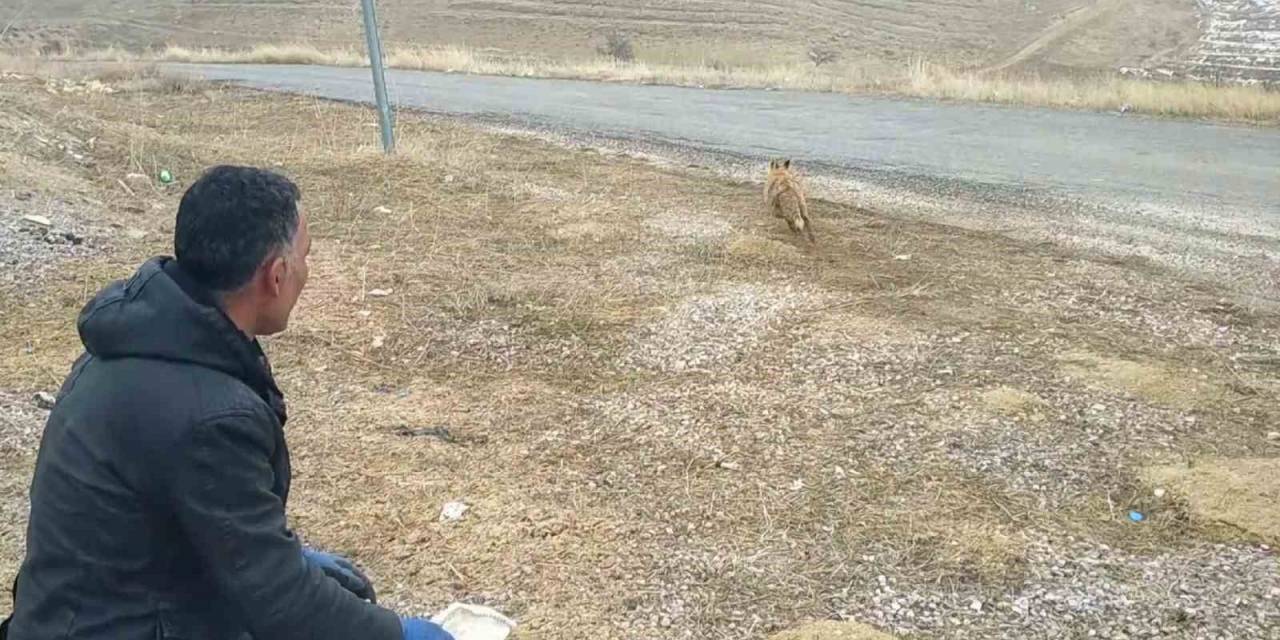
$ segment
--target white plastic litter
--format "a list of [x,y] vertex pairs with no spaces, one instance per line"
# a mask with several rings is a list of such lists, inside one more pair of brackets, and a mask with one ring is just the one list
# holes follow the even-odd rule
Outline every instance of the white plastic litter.
[[440,522],[460,520],[470,507],[466,504],[460,501],[452,501],[445,504],[442,508],[440,516]]
[[432,618],[432,621],[440,625],[457,640],[505,640],[514,630],[516,626],[515,622],[493,609],[479,605],[459,603],[454,603]]

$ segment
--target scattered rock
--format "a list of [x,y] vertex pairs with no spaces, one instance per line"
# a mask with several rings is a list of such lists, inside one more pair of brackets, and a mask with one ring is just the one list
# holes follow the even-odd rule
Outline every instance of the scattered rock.
[[142,240],[147,236],[147,232],[143,230],[134,228],[129,228],[125,233],[126,237],[133,240]]
[[22,219],[26,222],[47,228],[52,226],[52,221],[47,217],[40,215],[31,214],[29,215],[24,215]]
[[782,316],[816,297],[807,289],[746,284],[726,286],[710,293],[688,298],[666,311],[665,316],[648,326],[639,328],[632,336],[633,349],[625,358],[630,364],[672,372],[707,369],[731,360],[760,342],[774,325],[782,324]]
[[393,289],[372,289],[367,292],[367,295],[371,297],[385,297],[389,296],[393,293]]
[[1272,431],[1267,433],[1266,439],[1273,442],[1280,441],[1280,432],[1276,431]]
[[374,208],[374,213],[382,214],[384,215],[392,213],[391,209],[385,206],[380,205],[380,206]]

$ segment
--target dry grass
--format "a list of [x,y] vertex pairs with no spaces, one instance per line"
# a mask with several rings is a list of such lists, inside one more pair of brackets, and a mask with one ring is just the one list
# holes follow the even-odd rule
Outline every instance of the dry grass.
[[1197,459],[1189,464],[1153,467],[1146,472],[1147,481],[1156,486],[1169,488],[1186,501],[1192,521],[1209,529],[1228,529],[1235,535],[1241,534],[1273,544],[1280,544],[1280,459],[1270,458],[1232,459],[1224,458]]
[[1036,395],[1024,390],[1004,386],[988,390],[981,395],[985,403],[994,411],[1008,415],[1018,415],[1026,413],[1037,413],[1046,409],[1044,401]]
[[776,264],[796,263],[804,259],[803,251],[792,244],[772,239],[749,235],[740,235],[732,240],[727,247],[727,254],[732,257],[749,263]]
[[1182,370],[1158,363],[1140,362],[1085,353],[1071,353],[1064,356],[1064,370],[1067,374],[1113,392],[1135,396],[1161,405],[1186,408],[1206,405],[1229,397],[1227,391],[1210,381],[1207,374]]
[[0,72],[41,78],[47,81],[60,81],[70,83],[74,86],[82,86],[86,80],[101,83],[111,90],[130,92],[146,91],[176,94],[192,94],[206,91],[212,84],[184,73],[163,72],[156,62],[143,61],[117,51],[107,50],[90,64],[68,63],[63,61],[27,56],[14,56],[0,52]]
[[[78,348],[73,319],[88,295],[147,256],[167,251],[174,209],[184,186],[209,163],[234,162],[276,167],[299,179],[313,226],[312,279],[291,330],[267,345],[291,407],[290,443],[296,470],[290,520],[307,539],[355,557],[378,581],[383,602],[404,612],[423,612],[457,599],[482,600],[516,616],[528,638],[634,638],[670,634],[755,640],[808,620],[887,611],[872,599],[880,575],[897,589],[976,621],[967,600],[1012,598],[1050,567],[1031,553],[1067,539],[1143,553],[1195,546],[1173,522],[1133,528],[1114,512],[1127,504],[1119,492],[1156,449],[1196,453],[1211,447],[1251,448],[1247,425],[1270,419],[1277,392],[1257,373],[1254,403],[1196,405],[1206,428],[1166,432],[1166,409],[1136,397],[1122,427],[1099,429],[1088,408],[1111,395],[1058,374],[1063,344],[1092,352],[1149,353],[1153,338],[1077,290],[1088,285],[1141,296],[1152,314],[1167,318],[1213,303],[1172,276],[1089,262],[991,235],[889,219],[847,205],[814,202],[825,237],[810,249],[761,211],[758,187],[664,170],[633,158],[588,154],[403,112],[398,156],[380,155],[371,111],[355,106],[222,88],[182,96],[156,91],[51,94],[37,80],[0,80],[0,151],[31,165],[0,188],[61,191],[64,184],[80,185],[98,253],[0,291],[0,381],[18,398],[57,385]],[[973,389],[1025,389],[1044,398],[1049,425],[1030,429],[989,410]],[[0,451],[2,513],[21,513],[34,452],[22,448]],[[673,343],[714,354],[698,374],[627,365],[629,356],[673,355]],[[1184,370],[1207,356],[1195,339],[1159,338],[1165,362]],[[1046,272],[1064,288],[1052,302],[1096,315],[1083,324],[1041,305],[1015,306],[1044,294]],[[1280,321],[1261,314],[1234,335],[1241,350],[1269,343]],[[0,531],[0,580],[10,576],[22,550],[20,523]],[[94,139],[90,166],[43,142]],[[461,499],[473,507],[459,523],[439,522],[440,505]],[[1141,592],[1127,565],[1097,578]],[[163,167],[178,177],[171,187],[144,180]],[[130,227],[149,232],[138,242],[121,234]],[[1001,609],[986,610],[994,634]]]
[[1216,119],[1273,124],[1280,122],[1280,92],[1255,86],[1216,85],[1190,82],[1162,82],[1142,81],[1107,75],[1077,79],[956,72],[922,62],[914,62],[903,86],[895,89],[903,94],[940,99],[1058,108],[1109,111],[1125,108],[1134,112],[1150,115]]
[[367,63],[367,55],[354,49],[345,50],[335,49],[321,50],[308,45],[298,44],[272,44],[257,46],[251,49],[234,51],[206,48],[190,48],[178,46],[169,46],[159,52],[155,57],[158,61],[188,63],[295,64],[341,66],[359,66]]
[[[1187,82],[1153,82],[1102,74],[1075,78],[957,70],[919,60],[898,67],[874,61],[846,62],[817,67],[805,62],[774,62],[749,50],[707,52],[695,47],[665,49],[628,63],[604,57],[581,59],[496,55],[462,47],[394,47],[387,51],[387,64],[392,68],[524,77],[567,78],[601,81],[720,88],[771,88],[826,92],[862,93],[871,92],[935,99],[1041,107],[1109,111],[1123,109],[1148,115],[1226,120],[1264,124],[1280,124],[1280,92],[1256,86],[1224,86]],[[272,44],[237,50],[171,46],[145,58],[157,61],[195,63],[306,64],[344,66],[367,65],[365,53],[355,49],[322,49],[306,44]],[[114,62],[138,58],[134,55],[115,49],[79,53],[70,52],[60,57]]]
[[867,625],[851,622],[823,621],[809,624],[771,636],[770,640],[893,640],[894,636],[887,634]]

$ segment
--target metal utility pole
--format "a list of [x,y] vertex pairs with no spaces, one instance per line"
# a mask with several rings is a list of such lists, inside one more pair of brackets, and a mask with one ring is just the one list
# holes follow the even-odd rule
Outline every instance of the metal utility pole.
[[361,0],[363,11],[363,18],[374,83],[376,103],[379,116],[382,143],[385,153],[390,154],[394,149],[394,140],[392,114],[386,91],[383,63],[383,54],[374,4],[374,0]]

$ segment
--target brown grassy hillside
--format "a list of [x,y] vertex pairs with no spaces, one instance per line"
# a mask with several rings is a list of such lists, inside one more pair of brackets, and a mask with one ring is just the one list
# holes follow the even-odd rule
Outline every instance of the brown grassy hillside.
[[[951,66],[985,67],[1013,63],[1022,66],[1094,69],[1136,64],[1181,53],[1196,37],[1194,3],[1189,0],[905,0],[802,0],[788,3],[729,0],[384,0],[378,4],[386,41],[403,45],[457,44],[525,53],[578,56],[592,53],[609,31],[619,30],[632,38],[639,58],[667,62],[706,61],[735,65],[804,59],[813,46],[836,51],[845,58],[896,60],[921,57]],[[345,0],[213,0],[206,2],[119,0],[55,0],[29,6],[15,21],[6,37],[10,43],[69,39],[83,46],[121,45],[134,47],[164,44],[234,47],[268,42],[305,41],[328,47],[360,44],[359,4]]]

